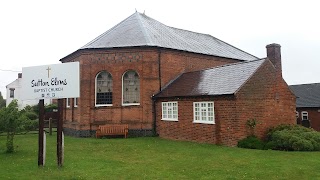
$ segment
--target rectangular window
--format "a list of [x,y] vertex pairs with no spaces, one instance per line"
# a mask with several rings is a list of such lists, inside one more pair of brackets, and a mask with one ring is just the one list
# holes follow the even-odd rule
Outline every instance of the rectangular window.
[[10,88],[10,98],[14,98],[14,91],[15,89],[14,88]]
[[74,107],[78,107],[78,98],[74,98]]
[[197,123],[214,124],[215,124],[214,109],[214,103],[212,102],[195,102],[193,103],[194,113],[194,121],[192,122]]
[[72,100],[69,98],[67,98],[66,101],[66,107],[69,108],[71,103],[70,101]]
[[178,102],[162,102],[162,120],[174,121],[178,121]]
[[302,120],[309,120],[308,117],[308,112],[307,111],[303,111],[302,110],[301,115]]

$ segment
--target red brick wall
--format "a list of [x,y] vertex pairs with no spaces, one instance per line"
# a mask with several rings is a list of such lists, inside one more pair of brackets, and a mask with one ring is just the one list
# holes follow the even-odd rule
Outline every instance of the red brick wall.
[[[248,135],[250,135],[250,129],[246,125],[247,120],[252,119],[256,119],[258,123],[254,130],[254,135],[255,135],[261,138],[265,137],[267,130],[271,127],[276,126],[280,124],[295,124],[295,97],[283,79],[276,75],[276,71],[274,67],[270,61],[265,61],[262,65],[258,70],[236,94],[237,102],[236,104],[237,108],[237,118],[240,123],[239,135],[234,140],[239,140],[246,137]],[[236,141],[230,143],[231,145],[235,145]]]
[[[110,50],[81,50],[63,59],[64,62],[80,61],[80,97],[77,108],[65,108],[64,116],[65,122],[64,127],[79,130],[95,130],[98,124],[117,123],[129,123],[129,129],[151,129],[153,116],[152,113],[152,103],[151,96],[160,91],[160,82],[159,74],[161,75],[161,85],[163,86],[182,72],[196,70],[204,68],[211,67],[237,61],[209,56],[171,50],[152,48],[121,48]],[[136,70],[140,77],[140,106],[122,106],[122,75],[128,70]],[[107,71],[113,76],[113,105],[104,107],[95,107],[95,78],[98,73],[103,70]],[[160,60],[162,72],[159,73],[159,61]]]
[[[113,50],[109,51],[105,50],[95,51],[86,51],[80,53],[82,54],[75,59],[80,61],[80,76],[81,80],[80,85],[80,98],[78,102],[78,108],[74,109],[73,114],[79,117],[79,119],[73,119],[77,122],[70,123],[72,118],[72,108],[66,108],[65,119],[65,127],[70,128],[76,127],[77,130],[95,130],[96,126],[100,124],[113,123],[128,123],[131,129],[152,129],[152,114],[147,112],[152,112],[151,97],[155,92],[159,90],[158,67],[157,51],[151,50],[134,50]],[[122,75],[129,70],[134,70],[140,75],[140,105],[136,106],[122,106]],[[103,70],[107,71],[113,76],[113,106],[95,107],[95,78],[98,73]]]
[[310,121],[310,124],[311,128],[316,129],[314,130],[320,131],[320,107],[316,108],[297,108],[298,114],[299,112],[298,123],[301,124],[301,120],[302,116],[301,113],[302,111],[306,111],[308,112],[308,116]]
[[[235,109],[233,96],[221,96],[219,97],[207,97],[189,98],[167,99],[161,99],[157,100],[156,107],[157,117],[156,115],[157,132],[160,137],[168,139],[177,140],[192,141],[197,142],[219,144],[224,140],[229,138],[229,135],[225,135],[225,137],[220,137],[220,128],[225,127],[228,122],[236,122],[234,113]],[[215,124],[207,124],[193,123],[193,102],[200,102],[204,101],[214,101]],[[161,102],[169,102],[172,101],[178,101],[178,122],[162,120],[162,106]],[[229,131],[231,133],[236,133],[232,127]]]

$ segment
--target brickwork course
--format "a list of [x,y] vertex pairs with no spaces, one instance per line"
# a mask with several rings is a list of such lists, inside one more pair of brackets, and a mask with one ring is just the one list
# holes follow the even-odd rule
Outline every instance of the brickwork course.
[[[61,59],[63,63],[80,61],[80,98],[76,101],[78,106],[74,107],[74,98],[70,102],[70,107],[64,107],[63,117],[65,134],[74,136],[85,137],[92,136],[99,125],[106,124],[129,124],[129,137],[157,135],[163,138],[179,140],[228,145],[233,146],[241,139],[246,137],[250,133],[246,124],[247,120],[253,118],[257,120],[258,124],[254,131],[257,136],[263,138],[268,128],[281,124],[295,124],[295,97],[284,80],[282,79],[280,45],[272,44],[267,46],[267,58],[261,59],[232,46],[212,36],[169,27],[143,14],[136,12],[117,25],[76,51]],[[139,75],[140,87],[140,103],[133,105],[124,105],[122,101],[123,97],[123,76],[128,70],[133,70]],[[96,106],[96,80],[97,74],[102,71],[106,71],[112,75],[112,105],[104,106]],[[203,102],[214,102],[215,124],[194,123],[193,102]],[[162,103],[171,101],[178,102],[178,121],[168,121],[162,120]]]

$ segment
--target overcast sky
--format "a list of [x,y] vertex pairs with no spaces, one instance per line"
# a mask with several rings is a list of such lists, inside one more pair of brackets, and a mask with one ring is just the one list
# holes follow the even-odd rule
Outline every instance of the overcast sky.
[[69,0],[56,0],[52,1],[34,0],[9,0],[0,2],[0,21],[1,25],[0,32],[0,90],[5,97],[5,86],[17,78],[17,72],[11,71],[21,71],[23,67],[60,63],[60,59],[75,51],[96,37],[114,26],[135,12],[136,10],[169,26],[201,33],[209,34],[256,56],[261,58],[266,57],[266,44],[277,43],[281,45],[282,55],[283,77],[289,85],[320,82],[320,1],[314,0],[292,1],[282,0],[222,0],[217,1],[211,0],[175,0],[163,0],[159,1],[143,0],[119,0],[113,1],[101,0],[92,0],[88,1],[80,0],[73,1]]

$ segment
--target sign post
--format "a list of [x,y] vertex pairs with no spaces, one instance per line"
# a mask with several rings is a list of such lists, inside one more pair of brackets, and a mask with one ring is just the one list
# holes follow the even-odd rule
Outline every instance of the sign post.
[[62,130],[63,126],[62,113],[63,101],[62,99],[58,99],[58,112],[57,129],[57,162],[59,167],[61,167],[63,163],[63,142],[63,134]]
[[39,126],[38,131],[39,135],[38,140],[38,166],[44,166],[45,159],[44,142],[44,100],[42,99],[40,100],[39,101]]
[[64,148],[63,129],[63,98],[76,98],[80,96],[79,62],[72,62],[68,63],[58,64],[39,66],[29,67],[22,68],[22,72],[23,76],[22,81],[22,91],[23,91],[21,99],[24,100],[28,100],[39,99],[39,139],[38,162],[38,166],[44,166],[45,158],[45,150],[44,143],[45,145],[44,132],[44,99],[58,99],[58,111],[57,144],[57,163],[60,168],[63,164],[63,153]]

